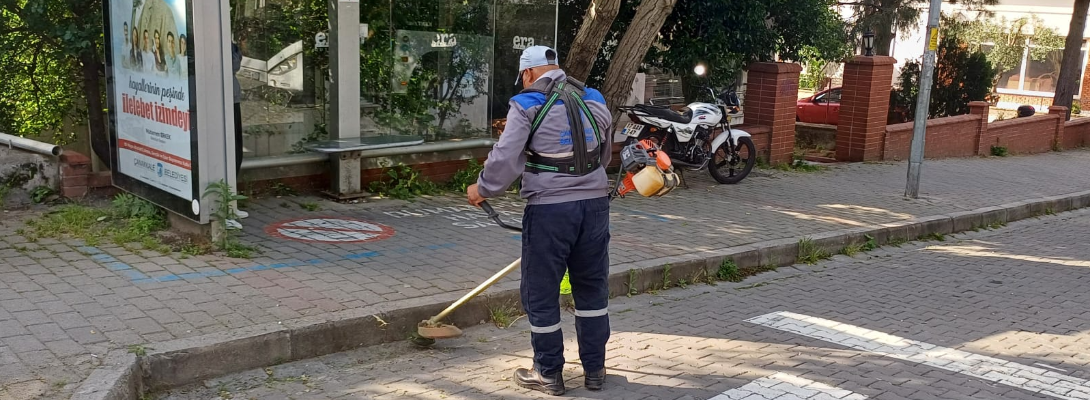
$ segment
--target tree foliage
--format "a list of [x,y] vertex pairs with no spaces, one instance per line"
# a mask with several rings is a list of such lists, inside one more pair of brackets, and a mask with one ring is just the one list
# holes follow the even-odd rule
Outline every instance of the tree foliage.
[[[851,38],[861,38],[863,33],[869,29],[876,33],[875,52],[879,55],[890,55],[891,43],[897,34],[907,34],[917,29],[921,18],[925,17],[929,8],[930,0],[838,0],[837,5],[849,7],[853,13],[851,20]],[[981,16],[989,14],[985,7],[997,4],[999,0],[944,0],[948,5],[960,5],[962,9]]]
[[[941,38],[937,54],[937,65],[935,71],[928,114],[928,118],[935,118],[965,114],[969,112],[969,103],[973,101],[984,101],[991,91],[995,69],[984,53],[978,49],[972,50],[966,38],[967,24],[948,19],[943,22]],[[893,107],[907,109],[909,116],[914,116],[919,92],[919,80],[921,72],[921,65],[917,60],[906,64],[901,70],[898,87],[893,94]]]
[[832,3],[825,0],[691,0],[680,2],[662,28],[660,45],[649,53],[646,62],[680,76],[691,75],[690,71],[698,63],[706,63],[713,86],[721,86],[736,78],[738,73],[749,63],[777,59],[803,61],[805,55],[825,61],[840,61],[847,57],[850,50],[844,23],[831,7]]
[[956,22],[962,27],[964,39],[974,51],[979,50],[985,52],[988,60],[995,69],[992,84],[994,88],[1005,71],[1015,70],[1020,67],[1024,55],[1028,47],[1030,60],[1045,61],[1056,48],[1062,48],[1064,39],[1053,29],[1047,26],[1036,16],[1008,21],[1005,17],[997,21],[990,19],[977,19]]
[[[97,110],[87,110],[87,104],[93,103],[101,105],[101,81],[85,79],[84,68],[87,63],[100,75],[102,33],[101,0],[0,0],[0,71],[4,71],[4,79],[0,79],[0,131],[21,136],[38,137],[44,133],[53,133],[53,140],[63,144],[73,139],[73,133],[60,131],[68,117],[80,122],[85,121],[89,112],[98,113],[99,121],[103,121],[101,107]],[[92,92],[98,95],[98,102],[82,101]],[[97,128],[99,135],[105,135],[105,125]]]
[[[709,77],[713,86],[722,86],[733,80],[749,62],[780,59],[802,61],[808,56],[820,61],[841,61],[851,52],[845,23],[832,8],[835,2],[831,0],[685,0],[679,2],[663,24],[658,41],[642,61],[642,66],[659,68],[682,77],[691,76],[692,69],[698,62],[709,66]],[[597,50],[597,60],[588,81],[592,85],[601,85],[623,35],[630,27],[639,1],[624,1],[609,32]],[[559,49],[563,56],[568,48],[562,44],[573,42],[588,10],[585,0],[560,0],[560,6]]]

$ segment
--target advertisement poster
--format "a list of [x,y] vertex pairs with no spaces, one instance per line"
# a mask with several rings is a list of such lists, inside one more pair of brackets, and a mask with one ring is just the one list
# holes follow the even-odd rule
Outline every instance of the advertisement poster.
[[[109,68],[112,74],[111,116],[114,124],[116,172],[188,203],[197,199],[194,157],[195,140],[191,78],[189,68],[189,33],[187,27],[187,0],[109,0],[108,11]],[[178,203],[177,199],[170,201],[152,200],[158,202]]]

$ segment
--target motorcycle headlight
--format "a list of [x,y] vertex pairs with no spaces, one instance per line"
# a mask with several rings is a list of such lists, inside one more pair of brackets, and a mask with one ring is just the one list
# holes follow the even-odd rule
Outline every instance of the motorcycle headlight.
[[294,57],[278,65],[271,70],[270,70],[269,74],[274,75],[283,75],[288,73],[296,69],[298,65],[298,57]]

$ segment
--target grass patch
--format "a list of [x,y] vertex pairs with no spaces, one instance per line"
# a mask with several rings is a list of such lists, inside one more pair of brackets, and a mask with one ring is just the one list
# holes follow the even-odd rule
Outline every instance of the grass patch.
[[521,314],[520,310],[510,303],[505,303],[498,305],[489,305],[490,320],[500,329],[507,329],[512,325],[520,318]]
[[798,260],[803,263],[811,265],[831,257],[831,255],[828,251],[814,243],[811,238],[807,237],[806,238],[800,239],[798,243]]
[[29,241],[34,242],[41,238],[74,238],[82,240],[87,246],[96,246],[108,241],[133,251],[132,245],[138,243],[146,249],[166,253],[172,250],[158,239],[154,233],[168,227],[165,212],[153,204],[130,194],[123,194],[117,196],[113,201],[110,208],[96,208],[75,204],[64,205],[56,208],[41,218],[25,221],[26,227],[21,232]]
[[300,203],[300,207],[304,210],[311,212],[321,211],[321,208],[319,204],[314,202],[303,202],[305,203]]
[[990,151],[991,155],[997,157],[1004,157],[1008,156],[1009,153],[1007,148],[1002,146],[993,146],[995,145],[991,146]]
[[739,268],[733,259],[727,258],[722,261],[718,269],[716,276],[720,281],[740,282],[745,279]]

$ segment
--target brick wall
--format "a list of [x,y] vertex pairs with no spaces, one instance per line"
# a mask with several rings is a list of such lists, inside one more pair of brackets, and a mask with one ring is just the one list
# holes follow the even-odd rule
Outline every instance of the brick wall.
[[[468,160],[452,160],[448,161],[444,161],[411,165],[415,169],[423,176],[434,182],[439,183],[449,182],[458,171],[466,168],[468,164]],[[380,181],[387,178],[386,169],[379,168],[373,169],[366,169],[362,171],[361,176],[365,190],[369,186],[371,182]],[[479,158],[478,161],[482,165],[486,158]]]
[[1064,132],[1063,147],[1066,149],[1090,146],[1090,118],[1078,118],[1066,122]]
[[981,137],[982,148],[988,149],[992,146],[1006,147],[1010,154],[1026,154],[1047,152],[1053,150],[1053,142],[1058,116],[1050,115],[1038,115],[1038,116],[999,121],[995,121],[989,124],[987,137]]
[[[927,126],[927,131],[925,143],[925,154],[927,158],[966,157],[976,155],[977,151],[977,135],[981,117],[976,115],[963,115],[952,117],[929,120]],[[906,160],[910,157],[913,132],[913,123],[906,123],[887,126],[883,143],[882,160]]]

